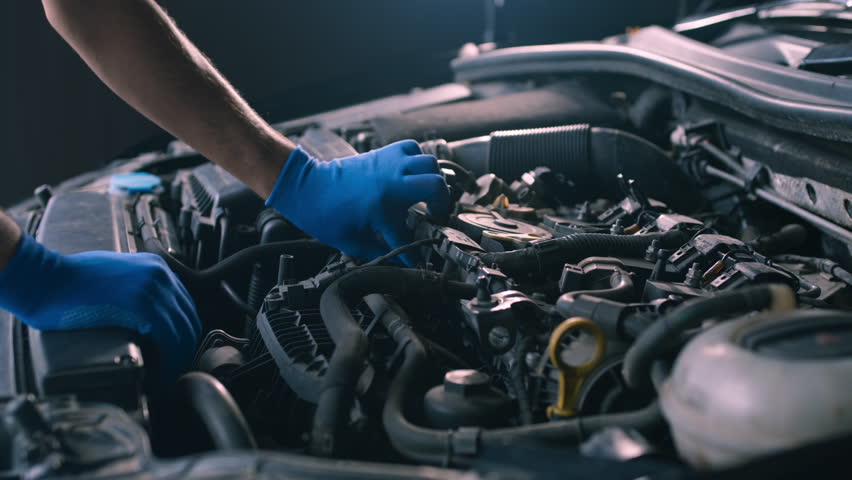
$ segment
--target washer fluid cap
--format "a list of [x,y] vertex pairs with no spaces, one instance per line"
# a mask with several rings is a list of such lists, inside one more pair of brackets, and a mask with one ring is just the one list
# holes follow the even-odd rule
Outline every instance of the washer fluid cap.
[[110,186],[109,191],[113,194],[129,194],[152,193],[162,186],[162,180],[157,176],[152,174],[141,172],[135,172],[131,173],[119,174],[113,175],[110,179]]

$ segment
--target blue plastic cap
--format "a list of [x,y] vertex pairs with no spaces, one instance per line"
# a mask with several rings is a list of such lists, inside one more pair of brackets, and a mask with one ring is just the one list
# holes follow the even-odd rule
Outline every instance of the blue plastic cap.
[[161,179],[157,176],[152,174],[141,172],[133,172],[135,173],[117,174],[112,176],[110,180],[110,193],[132,194],[143,193],[152,193],[162,185]]

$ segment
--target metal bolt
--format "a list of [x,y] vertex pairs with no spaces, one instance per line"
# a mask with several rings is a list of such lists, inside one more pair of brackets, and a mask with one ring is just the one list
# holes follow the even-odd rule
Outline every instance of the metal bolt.
[[578,220],[583,221],[587,221],[591,219],[591,210],[589,201],[584,201],[581,205],[577,215]]
[[490,345],[496,349],[503,349],[510,345],[511,338],[511,334],[507,328],[502,326],[498,326],[491,329],[488,334],[488,340]]
[[702,282],[703,273],[698,262],[694,262],[691,266],[686,275],[685,280],[686,284],[692,287],[700,287]]
[[655,239],[651,241],[651,245],[647,248],[645,252],[644,259],[649,262],[656,262],[658,258],[659,240]]
[[477,291],[476,302],[478,305],[489,306],[495,304],[492,300],[490,291],[489,290],[489,279],[483,275],[478,277],[476,281]]
[[532,370],[536,369],[538,367],[541,357],[540,353],[534,352],[528,352],[525,356],[525,362],[528,368]]
[[116,356],[113,361],[116,365],[127,366],[134,365],[137,363],[137,359],[127,354],[125,354],[120,356]]

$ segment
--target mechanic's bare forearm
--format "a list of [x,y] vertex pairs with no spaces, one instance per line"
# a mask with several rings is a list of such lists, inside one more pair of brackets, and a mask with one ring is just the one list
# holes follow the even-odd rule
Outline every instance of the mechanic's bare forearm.
[[20,241],[21,231],[15,222],[0,210],[0,272],[4,269],[11,259],[15,252]]
[[192,44],[154,0],[43,0],[46,14],[51,24],[105,83],[122,98],[153,121],[235,175],[263,196],[268,196],[283,164],[295,146],[282,135],[275,131],[247,104],[201,52]]

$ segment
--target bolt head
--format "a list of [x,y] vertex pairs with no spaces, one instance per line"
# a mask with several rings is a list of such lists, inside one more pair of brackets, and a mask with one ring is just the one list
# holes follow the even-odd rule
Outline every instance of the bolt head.
[[510,343],[512,335],[506,327],[500,326],[496,326],[490,330],[488,334],[488,338],[489,344],[493,347],[497,349],[502,349],[507,347]]

